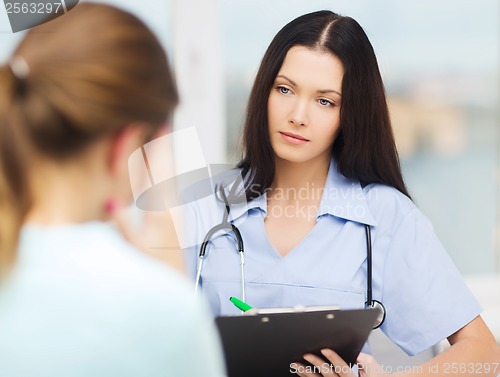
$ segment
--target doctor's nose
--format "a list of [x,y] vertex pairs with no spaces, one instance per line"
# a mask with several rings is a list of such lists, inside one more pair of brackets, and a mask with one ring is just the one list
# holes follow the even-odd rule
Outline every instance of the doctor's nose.
[[309,124],[307,110],[307,105],[303,103],[297,103],[297,104],[292,110],[289,117],[289,122],[295,125],[300,126],[305,126]]

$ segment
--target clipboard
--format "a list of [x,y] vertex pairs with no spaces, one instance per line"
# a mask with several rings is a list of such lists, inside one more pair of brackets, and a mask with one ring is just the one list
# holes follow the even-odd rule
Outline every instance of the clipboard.
[[366,309],[340,310],[336,307],[311,307],[298,310],[271,309],[251,315],[217,317],[215,321],[221,338],[229,377],[271,376],[276,377],[297,375],[292,373],[293,369],[291,363],[300,362],[305,365],[310,365],[301,356],[306,353],[311,353],[322,356],[319,351],[324,348],[330,348],[339,354],[347,363],[352,365],[356,363],[356,359],[371,331],[379,313],[377,309]]

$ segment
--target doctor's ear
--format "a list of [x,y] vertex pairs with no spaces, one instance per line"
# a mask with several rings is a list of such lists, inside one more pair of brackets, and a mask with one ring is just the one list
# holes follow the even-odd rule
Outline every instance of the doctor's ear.
[[151,127],[143,123],[135,123],[127,126],[113,135],[111,137],[108,159],[108,168],[111,174],[117,176],[121,176],[128,173],[128,160],[131,154],[145,143],[147,142],[148,135],[151,135]]

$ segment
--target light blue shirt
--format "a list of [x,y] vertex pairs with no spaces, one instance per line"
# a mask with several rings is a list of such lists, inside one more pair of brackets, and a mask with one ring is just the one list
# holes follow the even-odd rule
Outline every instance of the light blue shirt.
[[[435,235],[430,223],[410,199],[394,188],[379,184],[370,184],[363,188],[358,181],[348,179],[339,173],[332,161],[321,198],[316,225],[302,241],[284,257],[270,244],[264,225],[267,209],[267,200],[265,194],[244,205],[231,206],[230,219],[240,230],[244,243],[245,253],[246,302],[257,308],[327,305],[339,305],[342,309],[363,308],[366,300],[367,270],[367,250],[364,224],[370,225],[373,251],[373,298],[382,302],[386,310],[386,318],[381,328],[383,332],[411,356],[432,346],[458,330],[480,314],[481,308],[465,284],[459,272]],[[212,238],[205,257],[201,277],[201,287],[214,315],[238,315],[238,311],[228,299],[232,296],[241,297],[241,279],[236,244],[232,232],[219,232]],[[208,229],[221,222],[225,207],[213,197],[191,201],[185,205],[188,243],[193,246],[186,248],[188,264],[194,277],[200,244]]]
[[0,286],[0,377],[109,377],[224,376],[224,369],[221,346],[207,308],[192,296],[192,284],[173,270],[140,252],[124,241],[120,234],[108,224],[95,222],[86,224],[49,227],[27,226],[22,231],[17,262],[10,278]]

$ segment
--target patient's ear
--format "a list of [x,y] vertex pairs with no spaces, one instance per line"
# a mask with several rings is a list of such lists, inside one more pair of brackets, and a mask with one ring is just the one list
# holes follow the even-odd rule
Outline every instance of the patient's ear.
[[145,143],[145,138],[148,133],[148,127],[143,123],[136,123],[127,126],[111,137],[108,164],[108,169],[113,176],[123,176],[124,174],[128,174],[128,160],[131,154]]

